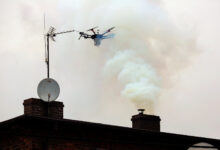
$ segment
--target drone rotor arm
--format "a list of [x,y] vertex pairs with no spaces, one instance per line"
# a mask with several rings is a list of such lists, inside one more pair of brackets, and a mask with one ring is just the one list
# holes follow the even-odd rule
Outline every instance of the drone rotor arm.
[[107,33],[111,32],[111,30],[112,30],[116,27],[111,27],[113,28],[110,28],[103,33],[102,35],[106,34]]

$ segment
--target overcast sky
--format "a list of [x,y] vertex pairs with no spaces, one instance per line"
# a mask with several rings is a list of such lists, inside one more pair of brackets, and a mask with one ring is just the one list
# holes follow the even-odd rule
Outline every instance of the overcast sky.
[[[157,0],[123,1],[109,0],[103,1],[99,0],[93,1],[65,0],[61,1],[47,0],[15,0],[1,0],[0,12],[0,66],[1,70],[0,77],[0,121],[2,121],[23,114],[23,100],[33,97],[37,97],[37,85],[42,79],[46,77],[46,66],[44,62],[43,18],[44,12],[46,15],[46,30],[51,26],[55,26],[58,31],[73,29],[83,30],[98,25],[102,31],[109,27],[116,26],[115,32],[116,38],[104,41],[100,47],[94,47],[93,42],[89,40],[78,40],[77,33],[60,36],[56,38],[57,42],[51,44],[51,76],[59,82],[61,88],[61,92],[58,100],[64,102],[64,114],[65,118],[82,120],[124,126],[131,126],[130,117],[137,113],[136,108],[133,104],[120,94],[122,87],[121,83],[113,79],[109,79],[103,74],[103,69],[107,60],[112,57],[113,53],[107,50],[114,49],[116,44],[120,47],[132,48],[135,46],[123,44],[141,39],[148,39],[147,33],[152,37],[161,39],[156,42],[160,46],[168,43],[167,48],[174,44],[182,40],[190,46],[184,46],[175,52],[174,45],[159,54],[155,54],[151,49],[143,59],[154,67],[161,79],[161,95],[155,103],[154,114],[159,115],[162,120],[161,125],[162,131],[167,132],[184,134],[216,138],[220,138],[220,101],[220,71],[219,67],[220,47],[220,23],[219,19],[220,9],[220,1],[216,0]],[[155,32],[148,31],[155,28],[150,25],[158,27],[164,33],[157,36],[153,36]],[[139,47],[144,47],[140,41],[140,44],[134,44],[139,53]],[[168,66],[163,67],[162,63],[169,60]],[[177,36],[173,36],[172,32],[179,32]],[[187,39],[193,40],[193,48],[191,43]],[[172,38],[170,38],[168,33],[172,33]],[[174,37],[181,39],[177,41]],[[180,38],[181,34],[185,38]],[[119,16],[127,16],[123,18]],[[146,20],[141,17],[144,16]]]

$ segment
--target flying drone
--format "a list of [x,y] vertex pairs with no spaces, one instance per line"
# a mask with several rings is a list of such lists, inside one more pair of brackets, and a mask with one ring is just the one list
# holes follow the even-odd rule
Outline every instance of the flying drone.
[[95,28],[92,28],[88,30],[87,31],[87,32],[90,31],[94,34],[91,35],[84,32],[79,32],[80,36],[79,39],[79,41],[81,37],[84,37],[84,39],[92,38],[90,39],[94,40],[94,44],[95,46],[99,46],[101,44],[101,40],[111,38],[115,37],[114,36],[113,32],[112,34],[105,35],[110,32],[111,32],[111,29],[112,31],[115,27],[110,28],[103,33],[101,34],[99,34],[99,30],[98,29],[96,33],[94,29],[98,28],[97,27],[93,27]]
[[106,39],[113,38],[114,36],[114,34],[113,33],[109,34],[106,34],[110,32],[116,27],[112,27],[105,31],[104,33],[100,34],[98,29],[96,33],[95,29],[99,27],[95,27],[87,30],[85,31],[88,32],[90,31],[94,34],[90,34],[83,32],[75,30],[71,30],[62,32],[55,33],[55,29],[56,30],[54,27],[50,27],[49,31],[47,33],[47,37],[50,37],[52,41],[55,41],[54,37],[59,34],[62,34],[72,32],[78,32],[80,36],[78,39],[80,40],[82,36],[84,39],[88,39],[89,38],[93,40],[95,46],[99,46],[101,44],[101,40]]

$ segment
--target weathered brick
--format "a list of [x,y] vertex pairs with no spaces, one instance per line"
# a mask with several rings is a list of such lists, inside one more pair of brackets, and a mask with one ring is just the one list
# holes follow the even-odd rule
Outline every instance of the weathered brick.
[[24,114],[26,115],[30,115],[48,117],[59,119],[62,119],[63,117],[63,108],[64,106],[62,102],[55,101],[51,102],[45,102],[42,100],[33,98],[29,98],[31,99],[24,100],[23,106],[24,104]]

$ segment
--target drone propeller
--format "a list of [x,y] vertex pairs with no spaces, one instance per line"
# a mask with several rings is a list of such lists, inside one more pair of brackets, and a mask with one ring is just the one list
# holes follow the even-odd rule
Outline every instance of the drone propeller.
[[86,30],[88,31],[91,31],[99,27],[97,26],[95,27],[94,27],[90,29]]
[[115,28],[116,27],[113,27],[107,30],[109,32]]

